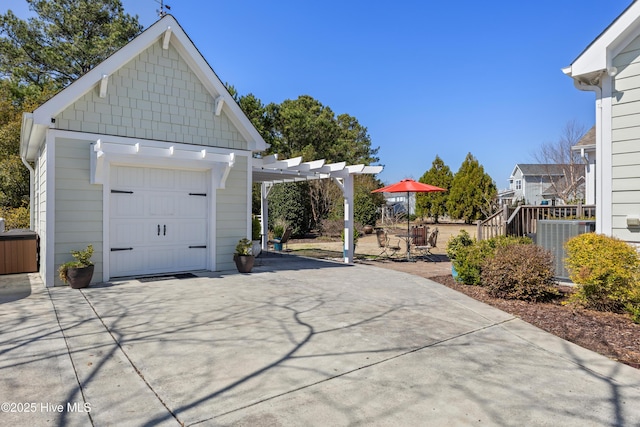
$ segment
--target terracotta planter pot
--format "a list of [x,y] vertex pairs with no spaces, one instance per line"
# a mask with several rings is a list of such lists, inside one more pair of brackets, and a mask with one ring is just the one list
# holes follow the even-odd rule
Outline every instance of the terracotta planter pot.
[[90,265],[90,266],[78,268],[69,268],[66,273],[67,281],[70,287],[75,289],[86,288],[91,281],[93,275],[94,269],[94,265]]
[[240,273],[250,273],[253,267],[255,258],[253,255],[234,255],[234,261],[236,265],[237,269]]

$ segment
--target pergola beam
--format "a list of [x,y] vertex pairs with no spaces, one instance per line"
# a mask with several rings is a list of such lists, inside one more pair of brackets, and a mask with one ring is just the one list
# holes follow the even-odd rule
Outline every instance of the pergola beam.
[[377,174],[383,170],[383,166],[351,165],[341,162],[326,164],[324,159],[307,162],[303,162],[301,157],[279,160],[277,154],[256,159],[252,159],[252,172],[253,182],[261,183],[262,249],[267,250],[267,240],[268,208],[267,195],[270,188],[274,185],[280,183],[306,181],[304,180],[332,179],[336,181],[343,193],[344,201],[345,220],[344,235],[344,263],[352,263],[354,255],[353,237],[354,233],[354,200],[353,179],[354,175],[371,174]]

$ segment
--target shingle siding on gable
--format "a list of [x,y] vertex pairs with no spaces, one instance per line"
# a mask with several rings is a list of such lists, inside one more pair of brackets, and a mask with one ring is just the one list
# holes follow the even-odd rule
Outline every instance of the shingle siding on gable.
[[613,65],[618,68],[618,73],[615,77],[612,101],[612,195],[612,234],[624,240],[631,241],[638,241],[637,233],[632,233],[627,226],[626,219],[627,215],[637,215],[640,209],[640,178],[637,173],[640,168],[640,38],[636,38],[618,55],[614,58]]
[[226,116],[224,112],[219,116],[214,115],[214,99],[173,47],[164,51],[159,43],[155,43],[109,77],[107,95],[104,99],[99,97],[99,84],[89,92],[56,117],[56,128],[60,129],[183,143],[237,149],[247,149],[247,143]]

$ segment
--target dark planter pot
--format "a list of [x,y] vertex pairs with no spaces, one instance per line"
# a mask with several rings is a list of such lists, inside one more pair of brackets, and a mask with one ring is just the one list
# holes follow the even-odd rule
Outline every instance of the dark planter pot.
[[366,234],[372,234],[373,232],[373,227],[370,225],[365,225],[363,228],[363,232]]
[[283,245],[282,243],[274,243],[274,250],[278,251],[282,251]]
[[69,268],[66,273],[67,281],[70,287],[75,289],[86,288],[91,281],[94,271],[94,265],[89,265],[91,266],[76,268]]
[[234,255],[234,261],[236,265],[238,272],[243,273],[250,273],[254,265],[255,256],[251,255]]

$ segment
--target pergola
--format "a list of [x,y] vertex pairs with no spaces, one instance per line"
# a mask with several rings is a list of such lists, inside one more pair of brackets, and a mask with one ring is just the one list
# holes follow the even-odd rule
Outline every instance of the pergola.
[[342,191],[344,199],[344,246],[345,252],[344,263],[353,263],[354,247],[353,241],[354,213],[353,208],[354,204],[353,175],[376,174],[383,170],[383,166],[348,165],[344,162],[326,164],[324,159],[307,162],[302,162],[302,157],[279,160],[277,154],[264,157],[252,159],[252,181],[261,183],[261,215],[262,237],[262,248],[266,251],[268,238],[268,194],[273,185],[281,183],[321,179],[333,179]]

